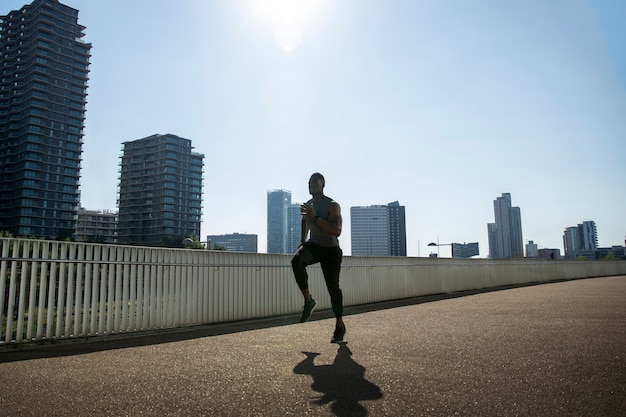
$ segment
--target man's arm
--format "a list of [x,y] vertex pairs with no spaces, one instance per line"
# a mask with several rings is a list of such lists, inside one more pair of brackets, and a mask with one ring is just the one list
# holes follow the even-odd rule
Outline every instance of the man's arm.
[[301,224],[301,243],[305,242],[309,231],[309,227],[303,216]]
[[341,233],[342,229],[342,222],[341,209],[339,204],[333,201],[329,206],[328,210],[329,214],[327,220],[320,218],[315,223],[322,229],[328,233],[337,237],[339,237]]

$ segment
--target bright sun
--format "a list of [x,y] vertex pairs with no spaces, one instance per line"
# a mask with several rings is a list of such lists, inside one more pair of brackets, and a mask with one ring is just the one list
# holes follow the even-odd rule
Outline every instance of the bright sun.
[[249,0],[249,7],[256,19],[270,26],[273,31],[275,43],[283,50],[288,53],[293,51],[299,47],[302,42],[304,27],[312,22],[321,12],[327,0]]

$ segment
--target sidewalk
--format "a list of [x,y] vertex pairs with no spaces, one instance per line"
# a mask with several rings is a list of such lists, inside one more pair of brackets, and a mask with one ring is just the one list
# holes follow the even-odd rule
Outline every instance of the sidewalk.
[[[626,414],[626,276],[562,282],[493,291],[420,298],[375,307],[348,308],[346,345],[329,344],[334,324],[328,312],[315,311],[311,322],[296,325],[297,317],[205,327],[162,334],[88,342],[72,342],[16,350],[0,348],[0,414],[14,416],[422,416],[622,416]],[[314,294],[320,299],[328,294]]]

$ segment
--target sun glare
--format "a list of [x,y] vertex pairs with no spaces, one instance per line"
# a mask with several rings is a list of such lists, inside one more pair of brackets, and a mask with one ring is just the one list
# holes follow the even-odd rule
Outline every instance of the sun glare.
[[320,14],[324,7],[326,0],[249,0],[249,8],[255,18],[270,27],[273,32],[274,39],[279,48],[288,53],[293,51],[299,47],[302,42],[304,33],[304,28],[312,23],[315,18]]

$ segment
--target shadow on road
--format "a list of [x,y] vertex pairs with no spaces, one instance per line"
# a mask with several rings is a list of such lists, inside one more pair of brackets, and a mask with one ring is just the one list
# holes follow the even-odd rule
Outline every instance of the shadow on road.
[[320,353],[308,352],[301,352],[307,356],[292,369],[295,374],[308,375],[313,378],[312,389],[321,394],[313,400],[313,404],[320,406],[330,404],[332,412],[339,417],[363,417],[368,415],[367,409],[360,402],[382,399],[383,394],[378,386],[365,378],[365,368],[352,359],[352,353],[345,342],[339,345],[336,358],[331,365],[314,365],[314,359]]

